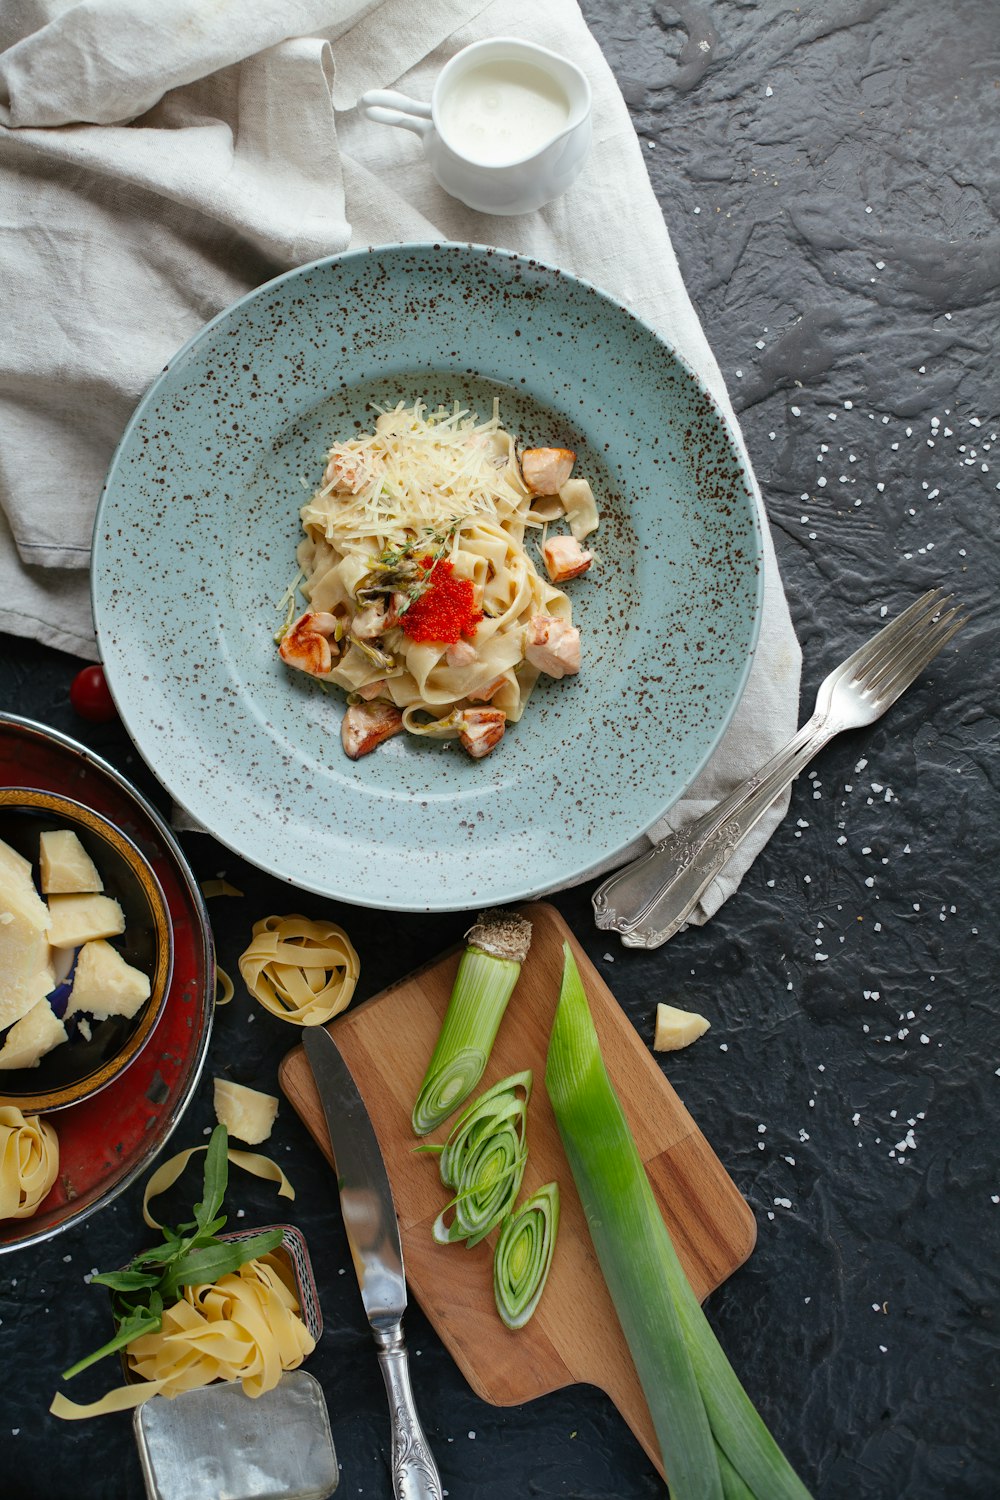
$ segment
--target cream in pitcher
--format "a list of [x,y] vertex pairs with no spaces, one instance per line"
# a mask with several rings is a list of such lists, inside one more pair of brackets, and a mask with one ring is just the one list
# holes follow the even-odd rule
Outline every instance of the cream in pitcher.
[[441,102],[440,129],[445,140],[472,160],[491,166],[506,165],[532,155],[565,130],[570,114],[570,100],[558,80],[542,68],[515,58],[498,58],[469,69],[458,77]]
[[510,215],[533,211],[566,191],[582,169],[591,140],[591,95],[587,79],[574,64],[547,49],[513,38],[495,38],[469,46],[452,58],[439,75],[429,105],[392,91],[372,91],[360,100],[368,119],[409,129],[421,137],[428,162],[444,189],[471,207],[485,212]]

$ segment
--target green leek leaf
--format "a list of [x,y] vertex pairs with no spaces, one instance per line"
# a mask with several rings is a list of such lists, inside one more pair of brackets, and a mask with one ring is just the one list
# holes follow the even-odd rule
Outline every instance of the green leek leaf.
[[609,1289],[649,1407],[674,1500],[723,1500],[723,1487],[712,1433],[664,1270],[669,1237],[621,1108],[606,1073],[579,974],[568,945],[564,945],[565,961],[562,985],[547,1057],[546,1085],[601,1268]]
[[[642,1384],[675,1500],[691,1496],[724,1495],[725,1500],[809,1500],[808,1492],[794,1473],[744,1391],[701,1308],[678,1259],[623,1112],[606,1072],[580,977],[569,947],[565,945],[564,977],[547,1059],[546,1084],[597,1254]],[[715,1444],[706,1454],[706,1421]]]

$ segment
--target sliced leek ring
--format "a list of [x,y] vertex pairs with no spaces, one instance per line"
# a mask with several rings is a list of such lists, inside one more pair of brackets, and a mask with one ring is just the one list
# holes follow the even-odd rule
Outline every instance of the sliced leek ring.
[[[461,1115],[440,1154],[440,1173],[443,1183],[456,1194],[435,1221],[432,1232],[436,1243],[449,1244],[464,1240],[470,1249],[476,1245],[509,1214],[522,1182],[527,1155],[526,1112],[532,1086],[531,1071],[520,1072],[500,1081],[471,1104]],[[454,1213],[449,1224],[447,1214]]]
[[504,1221],[494,1252],[494,1295],[498,1312],[505,1325],[513,1331],[523,1328],[535,1312],[545,1287],[552,1261],[558,1229],[560,1205],[558,1184],[553,1181],[540,1188]]

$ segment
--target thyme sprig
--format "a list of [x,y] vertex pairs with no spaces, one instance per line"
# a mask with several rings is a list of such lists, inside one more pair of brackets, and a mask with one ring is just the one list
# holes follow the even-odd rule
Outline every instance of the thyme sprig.
[[[402,547],[384,549],[377,558],[371,559],[370,570],[360,581],[354,594],[359,603],[369,603],[379,596],[398,593],[404,595],[404,600],[397,607],[397,615],[403,615],[432,585],[434,571],[450,549],[454,538],[462,523],[462,518],[457,518],[445,529],[440,531],[428,525]],[[425,559],[430,556],[430,564],[425,566]]]
[[184,1286],[209,1284],[237,1270],[248,1261],[274,1251],[282,1242],[283,1230],[276,1229],[235,1242],[218,1238],[228,1219],[221,1211],[228,1182],[228,1130],[222,1123],[213,1130],[205,1157],[202,1199],[193,1206],[194,1219],[173,1228],[162,1226],[163,1243],[135,1256],[124,1269],[95,1275],[91,1282],[108,1287],[114,1293],[113,1310],[117,1332],[107,1343],[63,1372],[62,1379],[70,1379],[108,1355],[123,1348],[140,1336],[160,1331],[164,1309],[178,1301]]

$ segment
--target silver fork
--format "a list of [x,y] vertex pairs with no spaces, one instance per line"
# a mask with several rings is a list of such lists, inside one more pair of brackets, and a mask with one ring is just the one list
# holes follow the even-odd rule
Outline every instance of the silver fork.
[[682,929],[704,891],[725,865],[774,800],[831,738],[842,731],[871,724],[892,705],[968,620],[939,588],[924,594],[826,677],[819,689],[814,712],[785,748],[707,813],[678,832],[662,839],[648,852],[607,878],[592,896],[597,928],[618,932],[627,947],[657,948]]

